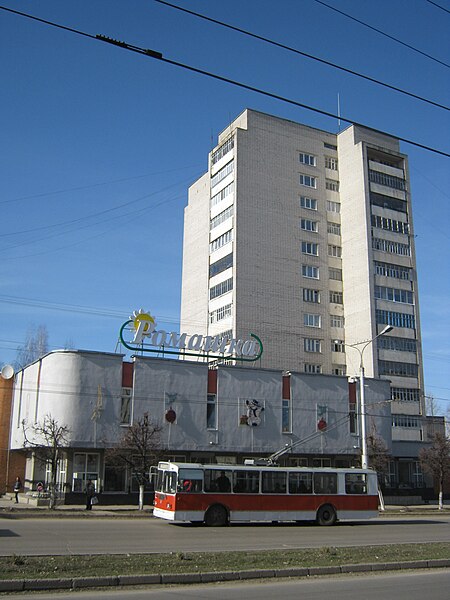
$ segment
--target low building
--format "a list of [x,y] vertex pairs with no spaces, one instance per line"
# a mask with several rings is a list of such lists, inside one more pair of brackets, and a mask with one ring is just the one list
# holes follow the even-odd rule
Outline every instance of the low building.
[[[158,448],[163,458],[208,463],[243,463],[245,458],[266,457],[280,450],[286,450],[279,464],[314,466],[352,466],[360,463],[360,443],[357,414],[357,385],[344,377],[222,365],[212,369],[205,363],[135,356],[128,363],[121,354],[66,350],[50,352],[16,374],[13,393],[10,444],[11,454],[22,452],[25,444],[24,432],[48,415],[69,429],[68,442],[58,468],[58,489],[65,502],[82,502],[86,480],[93,479],[104,503],[129,502],[130,494],[137,493],[137,485],[127,467],[108,463],[107,449],[116,445],[128,426],[146,415],[161,428]],[[367,379],[365,398],[368,430],[380,438],[387,451],[391,451],[391,418],[388,381]],[[48,478],[45,467],[34,459],[33,450],[27,450],[25,491],[33,491]]]

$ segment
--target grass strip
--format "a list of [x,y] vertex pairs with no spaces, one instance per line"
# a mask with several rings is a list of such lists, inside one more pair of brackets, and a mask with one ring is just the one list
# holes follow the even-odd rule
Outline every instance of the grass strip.
[[357,547],[329,547],[295,550],[272,550],[245,552],[203,552],[147,554],[51,556],[24,556],[14,555],[0,558],[0,579],[29,579],[102,576],[112,576],[137,574],[187,573],[246,570],[322,566],[350,564],[395,562],[449,558],[450,554],[450,543],[428,543]]

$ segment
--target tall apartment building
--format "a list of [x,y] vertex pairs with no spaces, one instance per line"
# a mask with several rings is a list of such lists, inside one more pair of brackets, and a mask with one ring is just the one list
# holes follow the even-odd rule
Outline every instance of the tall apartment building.
[[[217,147],[209,154],[209,170],[191,186],[185,214],[181,318],[181,331],[246,339],[251,331],[261,338],[265,350],[257,366],[315,374],[358,375],[361,355],[350,345],[374,338],[388,324],[394,328],[363,351],[366,376],[391,380],[391,398],[394,452],[399,458],[417,456],[418,443],[423,439],[424,415],[423,378],[415,253],[407,157],[399,151],[398,139],[352,125],[338,135],[247,109],[220,134]],[[421,483],[418,462],[405,461],[404,470],[400,459],[391,477]]]

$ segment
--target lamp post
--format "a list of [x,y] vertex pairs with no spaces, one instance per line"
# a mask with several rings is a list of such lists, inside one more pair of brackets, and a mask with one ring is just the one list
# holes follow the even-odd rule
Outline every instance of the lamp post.
[[[353,344],[347,344],[345,345],[356,349],[360,355],[360,416],[361,438],[361,467],[365,469],[368,467],[367,440],[366,433],[365,402],[364,379],[364,371],[363,354],[365,349],[379,337],[389,332],[393,329],[393,326],[387,325],[381,332],[371,339]],[[358,347],[362,345],[362,349]]]

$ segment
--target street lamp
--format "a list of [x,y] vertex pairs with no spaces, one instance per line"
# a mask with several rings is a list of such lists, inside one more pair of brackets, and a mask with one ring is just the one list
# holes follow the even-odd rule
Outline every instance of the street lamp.
[[[366,433],[365,403],[364,386],[364,373],[363,354],[365,349],[379,337],[393,330],[393,326],[387,324],[381,332],[371,339],[353,344],[346,344],[346,346],[354,348],[359,351],[360,357],[360,416],[361,438],[361,467],[365,469],[368,467],[367,442]],[[362,349],[357,346],[363,345]]]

